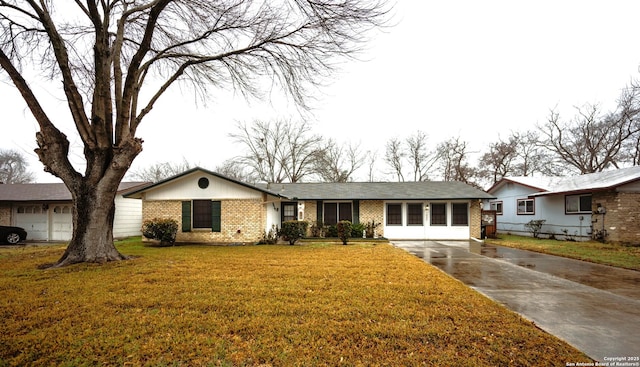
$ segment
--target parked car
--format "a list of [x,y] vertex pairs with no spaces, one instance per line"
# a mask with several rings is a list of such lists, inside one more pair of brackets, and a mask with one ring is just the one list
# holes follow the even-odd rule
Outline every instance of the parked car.
[[0,242],[11,244],[16,244],[22,241],[26,240],[27,234],[24,228],[11,226],[0,226]]

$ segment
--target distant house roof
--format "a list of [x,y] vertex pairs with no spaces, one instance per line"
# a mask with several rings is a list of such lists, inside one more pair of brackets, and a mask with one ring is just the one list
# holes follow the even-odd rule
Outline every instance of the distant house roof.
[[506,183],[512,182],[533,188],[540,191],[530,196],[538,196],[567,193],[574,193],[605,190],[617,187],[635,181],[640,180],[640,166],[634,166],[632,167],[575,176],[553,177],[541,176],[543,177],[505,177],[488,190],[489,193],[493,192]]
[[[64,183],[30,183],[26,184],[0,184],[0,202],[17,202],[40,201],[71,201],[72,197],[70,192],[67,188]],[[137,187],[148,184],[143,182],[121,182],[117,191],[122,194]]]
[[280,183],[267,185],[269,190],[290,199],[309,200],[421,200],[490,199],[495,197],[483,191],[462,182],[445,181],[424,181],[420,182],[359,182],[337,183]]

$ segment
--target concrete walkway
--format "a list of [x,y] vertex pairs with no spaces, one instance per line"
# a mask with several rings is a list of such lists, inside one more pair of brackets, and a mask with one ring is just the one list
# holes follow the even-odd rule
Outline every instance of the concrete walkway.
[[612,362],[617,357],[624,357],[626,361],[632,361],[632,357],[640,357],[640,272],[600,265],[548,255],[465,241],[392,241],[395,246],[402,248],[431,264],[483,294],[534,322],[540,328],[564,340],[597,361]]

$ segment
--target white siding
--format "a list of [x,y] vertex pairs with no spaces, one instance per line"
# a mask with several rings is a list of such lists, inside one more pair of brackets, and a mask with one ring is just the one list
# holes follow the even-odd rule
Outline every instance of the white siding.
[[[430,202],[398,202],[391,201],[385,202],[384,209],[384,219],[383,224],[385,237],[391,239],[414,239],[453,240],[468,240],[470,237],[470,226],[452,226],[452,210],[451,206],[452,202],[446,202],[438,201],[438,203],[446,203],[447,217],[447,225],[440,225],[434,226],[430,225],[430,217],[429,212]],[[407,225],[407,205],[410,203],[423,203],[423,225]],[[402,225],[387,225],[387,204],[402,204]],[[470,214],[468,208],[468,222],[470,223]]]
[[[200,171],[196,171],[178,180],[172,181],[164,185],[160,185],[146,192],[145,197],[146,200],[181,200],[204,199],[254,199],[262,197],[262,193],[254,189],[222,179],[216,176],[210,175]],[[203,189],[198,186],[198,180],[206,177],[209,181],[209,186]]]
[[120,195],[116,196],[115,204],[116,208],[115,212],[113,234],[115,238],[120,238],[141,235],[142,215],[142,201],[137,199],[128,199],[124,198]]

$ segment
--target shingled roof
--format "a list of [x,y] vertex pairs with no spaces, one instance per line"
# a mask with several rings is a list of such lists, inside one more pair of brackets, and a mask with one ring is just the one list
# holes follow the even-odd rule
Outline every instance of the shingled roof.
[[264,186],[268,190],[290,199],[305,200],[435,200],[476,199],[491,199],[495,197],[467,184],[459,182],[425,181],[423,182],[359,182],[337,183],[285,183],[271,184]]
[[633,167],[617,169],[608,171],[573,176],[553,177],[544,176],[534,177],[505,177],[488,190],[488,192],[493,192],[506,183],[512,182],[533,188],[541,192],[530,195],[531,196],[537,196],[567,193],[574,193],[594,191],[611,189],[634,181],[640,180],[640,166],[633,166]]
[[[71,193],[63,183],[29,183],[27,184],[0,184],[0,202],[4,201],[15,202],[40,201],[72,201]],[[148,183],[138,182],[122,182],[119,186],[118,191],[122,193],[126,192],[142,185],[146,185]]]

